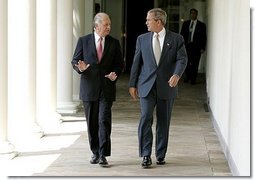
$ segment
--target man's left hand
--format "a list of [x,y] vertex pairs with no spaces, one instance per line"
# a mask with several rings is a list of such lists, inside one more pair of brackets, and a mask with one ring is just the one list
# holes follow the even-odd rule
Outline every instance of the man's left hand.
[[115,81],[117,78],[117,76],[115,72],[111,72],[110,74],[106,75],[105,76],[105,77],[110,79],[111,81]]
[[171,77],[168,82],[169,86],[172,87],[176,87],[176,85],[177,85],[180,78],[177,74],[175,74],[172,76]]

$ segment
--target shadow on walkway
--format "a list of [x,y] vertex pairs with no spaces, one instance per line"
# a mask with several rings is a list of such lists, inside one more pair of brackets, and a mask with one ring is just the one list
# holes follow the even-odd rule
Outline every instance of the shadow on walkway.
[[[91,155],[89,148],[86,127],[86,123],[83,119],[83,111],[73,115],[66,115],[63,123],[62,121],[60,131],[45,136],[38,144],[39,148],[35,151],[22,152],[19,157],[12,160],[10,165],[15,165],[9,175],[16,176],[231,176],[231,173],[210,119],[210,114],[206,106],[206,97],[204,77],[200,77],[198,84],[194,85],[186,84],[180,82],[179,89],[179,95],[175,102],[170,129],[170,136],[167,155],[166,156],[166,165],[162,166],[157,166],[153,151],[152,158],[153,164],[151,169],[142,169],[140,165],[142,159],[138,157],[138,146],[137,131],[140,114],[139,102],[132,101],[128,91],[128,75],[123,75],[118,82],[117,99],[113,107],[112,144],[112,156],[108,157],[110,168],[102,168],[98,165],[91,165],[89,162]],[[155,132],[155,121],[154,119],[153,129]],[[24,167],[23,171],[19,168]]]

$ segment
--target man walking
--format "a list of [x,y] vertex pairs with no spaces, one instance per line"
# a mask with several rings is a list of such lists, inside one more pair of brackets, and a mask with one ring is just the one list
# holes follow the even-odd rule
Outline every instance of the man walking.
[[137,38],[136,49],[130,74],[129,91],[133,99],[140,98],[141,112],[141,116],[138,129],[139,149],[139,156],[144,158],[143,159],[141,164],[144,169],[152,165],[151,157],[153,138],[152,126],[153,122],[153,111],[156,106],[156,115],[157,119],[156,130],[156,140],[155,151],[157,163],[159,165],[165,165],[165,159],[168,143],[171,114],[174,102],[174,99],[177,95],[177,85],[185,69],[187,62],[187,57],[183,37],[180,35],[165,29],[165,27],[167,16],[166,12],[159,8],[155,8],[147,12],[146,23],[149,32],[141,35]]
[[73,57],[72,64],[74,69],[81,75],[80,88],[80,98],[83,102],[84,109],[87,123],[89,143],[92,154],[90,162],[92,164],[98,164],[102,166],[109,166],[106,157],[111,155],[111,138],[110,140],[112,121],[112,115],[111,110],[113,102],[116,98],[116,82],[124,67],[124,63],[119,42],[118,40],[110,36],[111,21],[108,15],[104,13],[99,13],[95,15],[94,22],[94,31],[93,33],[79,38]]

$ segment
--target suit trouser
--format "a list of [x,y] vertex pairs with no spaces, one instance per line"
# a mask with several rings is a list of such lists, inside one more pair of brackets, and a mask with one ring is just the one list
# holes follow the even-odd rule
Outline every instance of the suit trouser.
[[196,81],[197,76],[198,72],[199,62],[200,62],[201,54],[200,49],[197,49],[195,46],[194,48],[192,43],[186,46],[188,47],[186,48],[188,57],[188,61],[187,66],[185,71],[186,77],[187,80],[191,80],[191,82],[195,83]]
[[155,150],[156,158],[165,158],[165,155],[167,151],[168,141],[169,135],[169,131],[171,115],[174,99],[168,99],[164,100],[157,97],[156,89],[152,87],[152,89],[147,97],[141,98],[140,97],[141,111],[141,117],[138,129],[139,149],[139,156],[141,157],[146,156],[150,156],[152,152],[153,136],[152,128],[153,120],[153,112],[156,105],[156,115],[157,119],[156,126],[156,141]]
[[111,113],[112,101],[105,101],[105,99],[101,98],[99,99],[101,100],[93,101],[83,101],[84,108],[87,125],[89,142],[90,148],[93,154],[95,154],[101,156],[110,156],[111,154],[111,139],[110,139],[112,123],[112,115]]

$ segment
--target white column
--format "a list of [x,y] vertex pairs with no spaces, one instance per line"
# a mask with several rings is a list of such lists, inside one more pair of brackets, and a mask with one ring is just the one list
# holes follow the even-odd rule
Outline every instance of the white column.
[[36,122],[36,113],[35,106],[36,108],[35,97],[36,94],[35,89],[35,50],[35,0],[21,0],[17,1],[13,0],[9,0],[8,3],[8,118],[10,130],[9,132],[10,138],[15,147],[22,147],[29,143],[28,139],[34,138],[34,132],[41,138],[42,132]]
[[0,0],[0,35],[1,39],[0,44],[0,88],[1,86],[0,93],[0,151],[1,157],[4,153],[9,155],[13,153],[14,153],[14,148],[8,140],[7,134],[8,130],[7,121],[7,107],[8,103],[7,99],[8,93],[7,94],[8,86],[7,88],[8,84],[7,78],[8,80],[7,70],[8,66],[7,65],[8,56],[7,55],[7,25],[8,27],[7,20],[7,0]]
[[73,74],[71,63],[72,56],[73,50],[73,40],[72,42],[73,34],[73,0],[57,0],[57,109],[58,113],[77,113],[77,105],[73,101]]
[[[73,50],[75,49],[78,39],[81,36],[83,36],[92,32],[93,28],[94,8],[94,0],[90,1],[84,0],[76,0],[74,1],[73,2]],[[73,100],[77,102],[80,102],[79,98],[80,84],[80,75],[77,74],[77,72],[73,71]]]
[[40,124],[45,132],[54,131],[51,129],[55,129],[58,124],[61,117],[56,111],[57,97],[57,53],[56,55],[57,49],[57,0],[36,0],[36,46],[37,50],[36,57],[36,97],[37,119]]
[[[85,21],[86,14],[84,14],[89,12],[85,12],[85,0],[74,0],[73,3],[73,53],[75,49],[77,44],[77,42],[79,37],[84,35]],[[80,82],[80,75],[75,71],[73,71],[73,100],[77,102],[80,102],[79,98]]]

